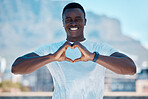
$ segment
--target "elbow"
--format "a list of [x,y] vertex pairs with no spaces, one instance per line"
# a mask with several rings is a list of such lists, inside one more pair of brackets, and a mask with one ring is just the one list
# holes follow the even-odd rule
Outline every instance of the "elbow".
[[135,63],[131,60],[132,61],[127,62],[129,63],[127,64],[124,66],[123,67],[125,68],[122,68],[122,73],[125,75],[135,75],[137,71]]
[[135,64],[131,59],[132,62],[129,67],[129,75],[133,75],[137,73],[137,69]]
[[12,66],[11,71],[11,73],[16,74],[18,74],[16,69],[15,66]]
[[22,67],[20,63],[21,63],[21,57],[20,57],[18,58],[17,58],[15,62],[12,64],[11,73],[16,74],[27,74],[25,70],[27,69],[23,68]]
[[137,70],[136,71],[136,66],[132,66],[129,68],[127,68],[120,71],[121,73],[119,74],[128,75],[132,75],[136,74]]
[[11,70],[11,74],[12,73],[16,75],[19,74],[24,75],[25,74],[29,74],[27,73],[26,73],[21,70],[15,66],[12,66]]
[[129,70],[129,75],[133,75],[136,74],[137,70],[135,63],[133,62],[130,67]]
[[18,66],[19,68],[19,64],[18,60],[20,60],[20,56],[19,59],[18,57],[12,65],[11,69],[11,73],[16,74],[20,74],[18,73],[19,69]]
[[132,75],[136,74],[137,71],[136,66],[133,66],[130,71],[130,74],[128,75]]
[[21,74],[18,70],[16,66],[12,66],[11,71],[11,73],[16,74]]

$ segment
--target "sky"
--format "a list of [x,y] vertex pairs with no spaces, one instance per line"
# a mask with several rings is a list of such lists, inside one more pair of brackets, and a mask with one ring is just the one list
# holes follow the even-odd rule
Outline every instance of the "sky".
[[77,2],[81,4],[87,12],[88,11],[92,11],[97,14],[102,15],[104,15],[111,18],[115,18],[119,20],[121,25],[121,27],[123,34],[127,35],[139,41],[148,49],[148,0],[93,0],[93,3],[92,0],[75,0],[75,2]]

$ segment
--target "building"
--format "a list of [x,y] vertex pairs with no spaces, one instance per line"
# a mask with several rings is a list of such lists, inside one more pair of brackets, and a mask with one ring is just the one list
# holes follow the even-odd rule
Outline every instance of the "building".
[[142,70],[140,71],[142,72],[138,73],[138,78],[136,82],[136,91],[140,93],[148,93],[148,68],[146,68]]
[[4,79],[3,76],[6,69],[6,59],[0,56],[0,82]]
[[22,82],[24,86],[29,86],[32,92],[33,91],[53,91],[53,83],[51,75],[49,71],[46,66],[44,66],[42,67],[30,74],[24,75],[23,74],[23,78]]

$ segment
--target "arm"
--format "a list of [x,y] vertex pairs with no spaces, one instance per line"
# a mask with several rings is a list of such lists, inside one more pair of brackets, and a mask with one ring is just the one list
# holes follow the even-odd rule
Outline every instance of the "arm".
[[16,59],[12,66],[12,70],[11,68],[12,73],[17,74],[28,74],[34,71],[48,63],[52,62],[53,61],[52,54],[51,54],[44,56],[40,56],[34,53],[30,53],[28,54],[27,54],[23,56]]
[[71,47],[70,43],[66,42],[53,54],[49,54],[44,56],[40,56],[34,53],[30,53],[16,59],[12,66],[12,70],[11,68],[12,73],[17,74],[28,74],[34,71],[47,64],[48,63],[55,61],[66,61],[64,60],[72,62],[73,61],[65,56],[65,52],[68,47]]
[[[117,52],[113,53],[111,56],[107,56],[99,55],[99,57],[96,62],[97,63],[116,73],[121,74],[132,75],[136,73],[136,67],[133,61],[132,60],[132,59],[125,55]],[[75,42],[73,48],[78,47],[81,52],[82,56],[79,58],[74,60],[74,62],[81,61],[93,61],[95,54],[88,51],[81,43],[77,42]]]
[[113,53],[111,56],[107,56],[99,55],[99,57],[96,62],[97,63],[116,73],[126,75],[126,74],[130,75],[134,75],[136,72],[136,67],[133,61],[132,60],[132,59],[125,55],[118,52]]

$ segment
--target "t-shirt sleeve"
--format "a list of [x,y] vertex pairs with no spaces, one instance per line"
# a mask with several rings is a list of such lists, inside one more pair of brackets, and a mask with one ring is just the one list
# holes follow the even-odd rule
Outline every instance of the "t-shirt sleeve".
[[49,44],[41,46],[40,47],[33,51],[35,53],[39,55],[40,56],[49,55],[47,54],[51,53]]
[[118,52],[116,49],[105,43],[101,43],[99,50],[100,54],[104,55],[109,56],[116,52]]

